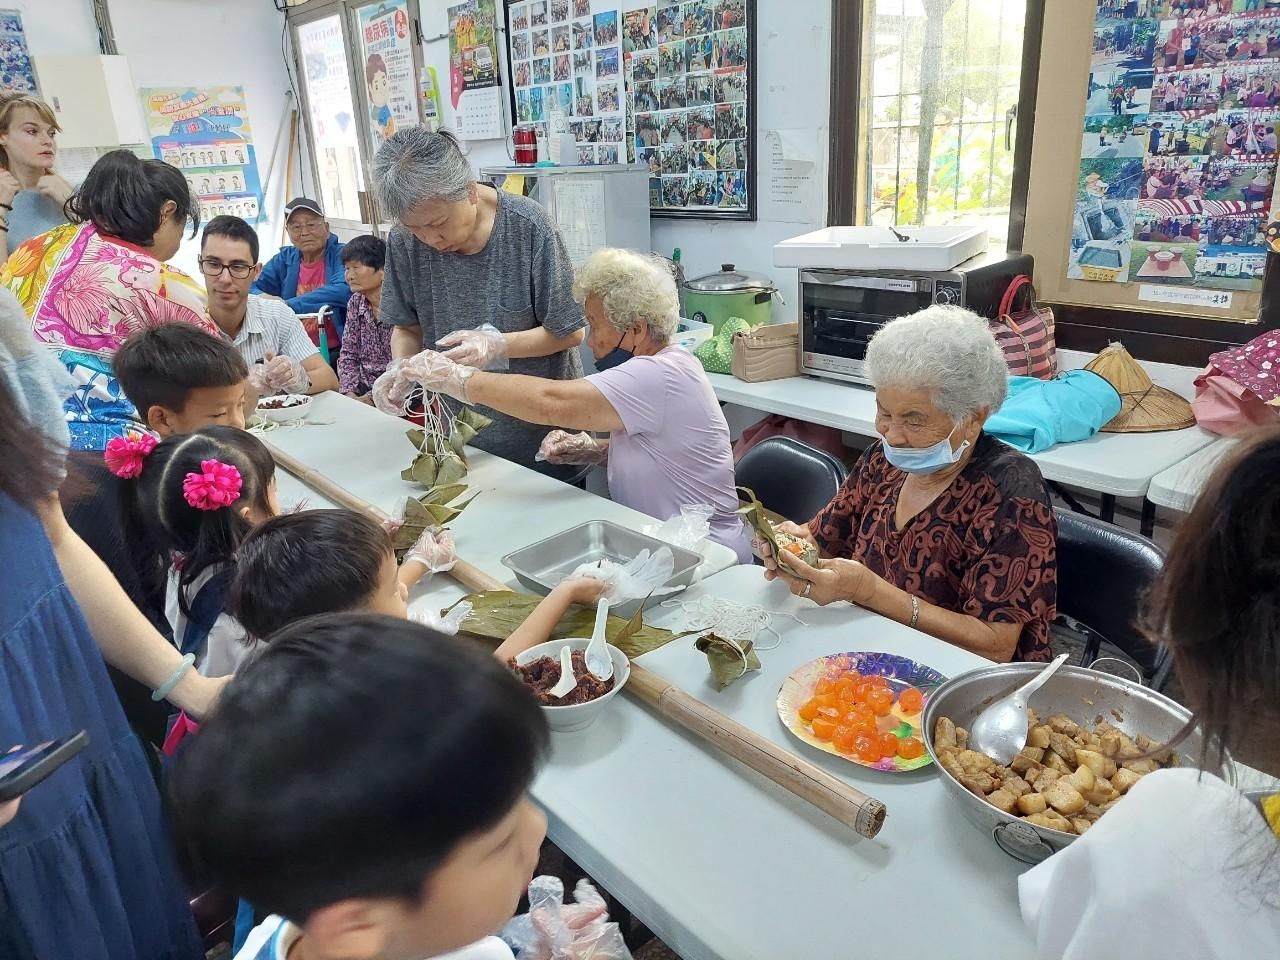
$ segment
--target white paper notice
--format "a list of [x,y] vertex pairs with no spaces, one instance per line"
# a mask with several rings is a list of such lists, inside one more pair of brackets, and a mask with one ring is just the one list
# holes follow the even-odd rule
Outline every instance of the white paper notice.
[[577,268],[593,253],[605,246],[605,222],[604,181],[600,176],[553,176],[555,218],[572,263]]
[[89,171],[99,158],[98,148],[90,147],[84,148],[63,148],[58,150],[56,156],[56,167],[66,181],[73,186],[79,186],[83,182]]
[[1140,284],[1138,298],[1144,301],[1225,310],[1231,307],[1233,296],[1231,292],[1219,290],[1204,290],[1181,287],[1150,284]]
[[500,139],[504,137],[503,127],[502,90],[500,86],[467,90],[461,94],[456,111],[457,134],[460,138],[466,140],[477,140]]
[[787,223],[815,223],[817,217],[818,187],[815,173],[814,132],[806,130],[768,130],[761,143],[763,183],[760,216],[762,220]]

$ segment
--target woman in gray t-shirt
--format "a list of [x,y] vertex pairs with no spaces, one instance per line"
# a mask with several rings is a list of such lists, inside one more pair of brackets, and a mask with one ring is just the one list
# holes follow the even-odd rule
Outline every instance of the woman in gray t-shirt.
[[[556,227],[538,202],[477,183],[454,137],[415,127],[397,132],[381,146],[373,162],[373,176],[383,213],[399,221],[388,239],[380,322],[393,327],[392,354],[397,359],[413,356],[425,348],[443,348],[451,359],[477,368],[500,369],[542,378],[570,381],[583,375],[577,348],[583,338],[584,314],[573,296],[573,266]],[[534,461],[547,429],[483,407],[495,424],[476,438],[475,445],[512,461],[556,475],[574,472]]]
[[63,206],[74,190],[71,185],[52,169],[57,154],[55,138],[59,128],[54,112],[44,101],[28,95],[12,93],[0,96],[0,259],[6,257],[25,241],[68,222]]

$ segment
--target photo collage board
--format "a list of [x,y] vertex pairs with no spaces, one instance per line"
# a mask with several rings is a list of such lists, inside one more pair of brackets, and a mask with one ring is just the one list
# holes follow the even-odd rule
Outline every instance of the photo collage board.
[[648,3],[635,0],[531,0],[507,6],[516,122],[538,124],[545,133],[554,112],[562,113],[578,150],[571,162],[582,165],[642,162],[650,171],[650,208],[657,215],[748,219],[754,217],[754,137],[750,72],[754,0],[692,0],[676,3]]
[[1280,132],[1280,10],[1261,0],[1098,0],[1067,278],[1082,280],[1170,285],[1215,290],[1260,290],[1264,270],[1278,160],[1277,137]]

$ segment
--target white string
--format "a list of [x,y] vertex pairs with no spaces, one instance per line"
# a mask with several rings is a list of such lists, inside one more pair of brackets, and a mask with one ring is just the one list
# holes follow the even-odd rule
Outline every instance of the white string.
[[[737,647],[750,641],[757,651],[772,650],[781,644],[782,636],[772,625],[774,616],[788,616],[803,626],[808,625],[796,615],[786,612],[772,612],[756,605],[745,606],[726,599],[705,594],[696,600],[674,599],[663,601],[661,605],[665,607],[679,606],[685,614],[686,629],[706,633],[713,633]],[[777,640],[768,646],[757,646],[756,639],[763,632],[772,633]]]

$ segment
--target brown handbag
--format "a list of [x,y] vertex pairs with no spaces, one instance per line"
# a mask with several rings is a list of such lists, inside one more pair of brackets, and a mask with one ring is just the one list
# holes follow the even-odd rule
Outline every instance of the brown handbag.
[[735,334],[732,343],[732,359],[731,368],[733,376],[746,382],[759,382],[799,376],[799,324],[794,322],[785,324],[767,324]]

